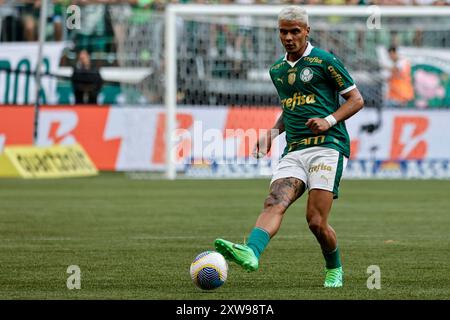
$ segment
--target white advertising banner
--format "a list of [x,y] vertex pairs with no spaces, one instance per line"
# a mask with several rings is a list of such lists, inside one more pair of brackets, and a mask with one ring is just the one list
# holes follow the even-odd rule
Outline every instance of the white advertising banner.
[[[33,74],[36,70],[37,59],[38,55],[38,42],[21,42],[19,43],[0,43],[0,104],[33,104],[35,101],[35,78]],[[64,42],[46,42],[43,48],[43,61],[42,74],[49,73],[55,73],[59,65],[64,46]],[[57,82],[56,78],[42,75],[42,86],[45,103],[57,103]],[[11,69],[12,72],[6,71]]]

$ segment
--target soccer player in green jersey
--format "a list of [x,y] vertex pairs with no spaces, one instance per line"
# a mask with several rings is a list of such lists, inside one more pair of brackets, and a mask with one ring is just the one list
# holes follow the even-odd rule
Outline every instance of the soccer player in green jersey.
[[[260,256],[279,229],[285,212],[292,203],[308,190],[306,218],[310,229],[320,244],[325,260],[325,287],[341,287],[343,283],[343,271],[335,230],[327,223],[333,201],[338,197],[339,183],[348,158],[350,154],[350,141],[344,121],[362,109],[364,101],[353,80],[340,61],[330,53],[312,46],[308,39],[310,29],[306,11],[296,6],[290,6],[283,9],[278,16],[279,37],[287,53],[270,68],[270,75],[281,100],[283,112],[272,129],[255,146],[255,154],[259,157],[265,155],[270,149],[272,140],[280,133],[285,132],[287,145],[272,178],[269,194],[264,203],[264,207],[257,220],[245,244],[238,244],[222,239],[215,239],[215,248],[229,260],[236,262],[248,271],[258,270]],[[345,103],[339,106],[339,95],[345,99]]]

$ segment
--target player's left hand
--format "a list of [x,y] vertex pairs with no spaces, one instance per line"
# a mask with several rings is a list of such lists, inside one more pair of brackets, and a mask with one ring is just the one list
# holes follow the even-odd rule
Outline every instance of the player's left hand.
[[315,134],[317,134],[322,133],[326,131],[330,128],[330,124],[325,119],[321,118],[311,118],[304,124]]

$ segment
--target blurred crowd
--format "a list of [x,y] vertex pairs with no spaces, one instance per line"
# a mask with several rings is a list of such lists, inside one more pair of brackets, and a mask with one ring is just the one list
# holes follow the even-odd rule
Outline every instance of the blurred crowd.
[[[137,20],[141,14],[151,12],[162,12],[167,4],[172,3],[232,4],[286,4],[309,5],[408,5],[412,6],[427,5],[450,5],[450,0],[233,0],[114,0],[50,0],[47,15],[48,26],[46,31],[47,33],[47,40],[59,41],[67,38],[67,32],[63,26],[63,22],[66,15],[66,10],[69,5],[73,4],[81,6],[90,16],[95,17],[88,23],[91,29],[105,29],[107,21],[100,22],[100,18],[107,19],[105,7],[111,5],[124,5],[129,7],[133,12]],[[41,0],[0,0],[0,41],[36,41],[38,36],[37,31]]]
[[[75,4],[84,6],[95,5],[100,5],[127,4],[133,8],[146,10],[163,11],[167,3],[200,3],[223,4],[288,4],[311,5],[450,5],[450,0],[234,0],[130,0],[51,0],[48,12],[48,19],[52,24],[54,40],[61,40],[63,36],[62,19],[65,13],[64,9],[71,4]],[[0,17],[2,25],[1,41],[34,41],[37,37],[36,30],[37,20],[39,16],[40,0],[0,0]]]

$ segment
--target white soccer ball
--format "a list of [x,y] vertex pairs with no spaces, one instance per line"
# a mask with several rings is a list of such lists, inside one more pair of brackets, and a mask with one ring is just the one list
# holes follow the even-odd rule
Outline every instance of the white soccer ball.
[[213,251],[206,251],[199,254],[194,260],[191,264],[190,269],[190,273],[192,280],[196,286],[204,290],[210,290],[215,289],[223,285],[227,278],[228,269],[228,265],[224,257],[220,253]]

